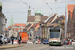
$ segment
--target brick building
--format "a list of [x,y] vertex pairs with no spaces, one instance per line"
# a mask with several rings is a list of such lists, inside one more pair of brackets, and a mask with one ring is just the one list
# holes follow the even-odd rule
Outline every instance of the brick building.
[[67,37],[68,39],[73,38],[75,38],[75,5],[68,5],[68,16],[67,29]]

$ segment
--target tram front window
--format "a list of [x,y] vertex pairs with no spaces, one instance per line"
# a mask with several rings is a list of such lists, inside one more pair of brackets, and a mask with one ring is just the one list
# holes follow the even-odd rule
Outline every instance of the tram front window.
[[50,32],[50,38],[59,38],[60,36],[60,32]]

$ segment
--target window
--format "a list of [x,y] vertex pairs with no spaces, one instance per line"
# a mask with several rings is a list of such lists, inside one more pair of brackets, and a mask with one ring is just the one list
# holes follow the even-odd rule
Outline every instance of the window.
[[60,32],[50,32],[50,38],[59,38],[60,36]]
[[60,28],[59,30],[57,29],[50,29],[50,32],[60,32]]

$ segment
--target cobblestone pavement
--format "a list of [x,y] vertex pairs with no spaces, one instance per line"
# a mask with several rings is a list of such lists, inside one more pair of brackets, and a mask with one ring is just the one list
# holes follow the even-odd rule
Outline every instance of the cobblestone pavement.
[[15,48],[3,49],[4,50],[75,50],[75,45],[69,45],[57,46],[52,46],[41,44],[25,44],[25,46]]

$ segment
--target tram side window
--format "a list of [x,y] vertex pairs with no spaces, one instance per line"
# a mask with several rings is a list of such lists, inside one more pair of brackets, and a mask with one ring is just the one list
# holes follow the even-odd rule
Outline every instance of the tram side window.
[[50,29],[50,32],[60,32],[60,28],[59,30],[57,29]]

